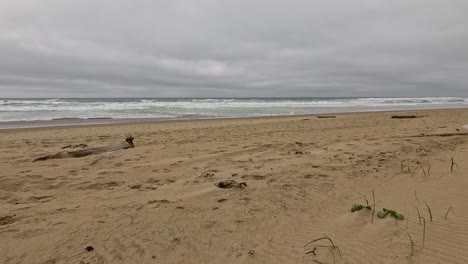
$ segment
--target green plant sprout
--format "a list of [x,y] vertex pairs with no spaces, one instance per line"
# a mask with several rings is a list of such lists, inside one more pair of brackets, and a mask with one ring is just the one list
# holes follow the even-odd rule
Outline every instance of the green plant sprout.
[[365,208],[366,209],[370,210],[372,209],[370,205],[369,206],[367,199],[366,201],[366,205],[356,204],[353,205],[351,209],[351,213],[352,212],[360,211]]
[[383,208],[383,210],[379,211],[377,215],[380,218],[384,218],[389,214],[398,220],[404,220],[404,216],[402,214],[398,213],[394,210],[386,209],[388,208]]

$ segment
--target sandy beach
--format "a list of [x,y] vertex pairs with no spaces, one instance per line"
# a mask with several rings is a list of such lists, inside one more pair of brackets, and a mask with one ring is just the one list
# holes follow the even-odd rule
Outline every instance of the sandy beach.
[[[30,263],[289,263],[468,263],[468,128],[468,109],[395,112],[336,114],[336,118],[320,118],[307,116],[154,122],[127,124],[0,130],[0,263]],[[77,158],[54,159],[32,162],[36,158],[58,152],[80,150],[85,143],[89,148],[122,142],[131,133],[136,147]],[[376,214],[383,208],[395,210],[405,217],[398,221],[390,215],[380,219]],[[366,199],[372,208],[351,212],[353,204],[366,205]],[[217,183],[232,179],[233,188],[218,188]],[[418,116],[410,119],[392,119],[396,114]],[[375,214],[372,218],[374,204],[372,191],[375,195]],[[324,239],[309,243],[325,236],[332,240]]]

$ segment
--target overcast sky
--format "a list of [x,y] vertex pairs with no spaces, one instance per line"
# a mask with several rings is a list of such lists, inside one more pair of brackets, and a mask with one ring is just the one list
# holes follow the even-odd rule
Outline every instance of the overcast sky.
[[198,0],[140,0],[0,0],[0,97],[195,97],[284,96],[468,96],[468,0],[462,0]]

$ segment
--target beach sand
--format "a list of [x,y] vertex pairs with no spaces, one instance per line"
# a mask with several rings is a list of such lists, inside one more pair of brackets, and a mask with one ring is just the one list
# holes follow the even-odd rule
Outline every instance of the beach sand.
[[[309,116],[183,121],[9,130],[0,130],[0,263],[304,263],[344,263],[468,263],[468,137],[464,125],[468,124],[468,109],[338,114],[334,118],[320,118]],[[86,144],[91,147],[120,143],[128,133],[134,135],[136,147],[92,156],[31,162],[35,158],[60,151],[65,145]],[[351,213],[352,204],[373,204],[372,190],[375,194],[376,212],[385,207],[402,213],[406,220],[396,220],[390,216],[380,219],[367,209]],[[219,189],[215,184],[225,179],[248,184],[243,188]],[[422,116],[414,119],[391,119],[395,113]],[[329,240],[320,240],[304,247],[307,243],[324,236],[329,237],[337,248],[332,248]],[[441,137],[443,133],[456,133],[460,135]],[[432,220],[426,206],[431,208]]]

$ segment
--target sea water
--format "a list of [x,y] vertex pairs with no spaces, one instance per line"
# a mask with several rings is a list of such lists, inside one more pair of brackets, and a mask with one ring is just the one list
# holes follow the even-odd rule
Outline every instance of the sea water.
[[101,98],[59,99],[55,98],[41,99],[0,99],[0,122],[48,120],[72,120],[141,119],[179,119],[212,118],[247,117],[285,115],[293,115],[350,112],[393,110],[426,109],[468,107],[468,98],[454,97],[422,97],[420,98]]

